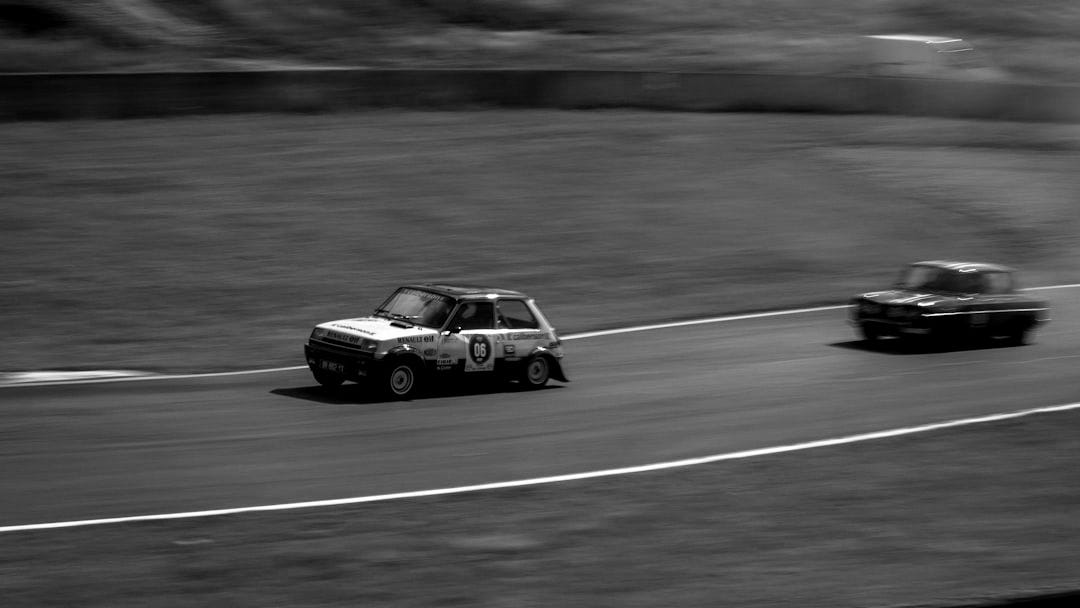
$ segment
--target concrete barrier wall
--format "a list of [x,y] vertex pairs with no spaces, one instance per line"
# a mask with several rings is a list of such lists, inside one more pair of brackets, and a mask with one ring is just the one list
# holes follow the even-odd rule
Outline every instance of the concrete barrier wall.
[[456,107],[481,105],[568,108],[628,107],[698,111],[794,111],[840,113],[872,113],[1038,121],[1080,122],[1080,87],[899,78],[836,77],[769,74],[636,72],[626,71],[460,70],[300,70],[278,71],[0,75],[0,121],[130,117],[239,112],[333,112],[375,107]]

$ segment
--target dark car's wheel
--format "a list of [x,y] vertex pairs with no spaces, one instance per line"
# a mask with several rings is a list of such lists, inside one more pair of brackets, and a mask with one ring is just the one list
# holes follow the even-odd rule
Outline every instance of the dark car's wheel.
[[389,363],[383,377],[383,387],[387,395],[395,399],[408,399],[415,395],[420,385],[420,368],[413,362],[406,360],[394,360]]
[[540,355],[533,355],[526,363],[521,373],[520,380],[522,385],[528,388],[539,388],[546,385],[550,376],[550,364],[546,356]]
[[337,374],[318,370],[312,370],[313,376],[316,381],[317,382],[324,387],[331,388],[339,386],[344,382],[345,378]]
[[880,331],[871,324],[863,322],[859,326],[859,333],[864,340],[872,342],[878,340],[881,336]]
[[1025,345],[1029,342],[1030,326],[1025,323],[1017,323],[1007,336],[1007,344],[1014,346],[1021,346]]

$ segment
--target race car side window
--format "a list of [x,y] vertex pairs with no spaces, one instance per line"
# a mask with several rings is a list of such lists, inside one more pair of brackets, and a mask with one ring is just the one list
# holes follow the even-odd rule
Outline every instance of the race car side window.
[[454,327],[459,327],[463,330],[492,329],[494,325],[493,305],[489,302],[467,302],[461,305],[454,319],[449,326]]
[[523,301],[519,300],[503,300],[498,303],[499,321],[502,327],[509,329],[538,329],[540,326],[538,321]]

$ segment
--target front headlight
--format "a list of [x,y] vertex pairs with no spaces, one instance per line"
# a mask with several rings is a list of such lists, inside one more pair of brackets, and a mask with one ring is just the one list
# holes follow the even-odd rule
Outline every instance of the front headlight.
[[379,345],[378,341],[365,339],[360,343],[360,349],[365,352],[374,353],[377,351]]
[[313,339],[321,339],[325,337],[329,333],[329,329],[317,327],[313,329],[310,338]]

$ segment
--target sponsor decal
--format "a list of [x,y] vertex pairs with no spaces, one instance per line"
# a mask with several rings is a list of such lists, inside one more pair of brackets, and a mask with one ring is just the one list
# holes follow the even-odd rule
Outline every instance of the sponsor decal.
[[435,336],[431,335],[425,335],[423,336],[411,336],[398,338],[397,341],[400,344],[413,344],[435,342]]
[[365,339],[364,338],[331,330],[329,330],[326,337],[351,344],[358,344]]
[[368,335],[374,335],[374,332],[368,329],[352,325],[345,323],[334,323],[333,326]]
[[508,355],[513,355],[516,351],[516,346],[512,344],[504,344],[503,349],[504,353]]
[[446,296],[441,295],[419,290],[409,289],[401,289],[400,293],[416,297],[426,301],[452,302],[452,299]]
[[538,331],[533,331],[529,332],[524,332],[510,333],[506,336],[508,340],[521,340],[544,339],[548,338],[546,332]]
[[424,356],[434,356],[436,353],[436,349],[432,348],[428,348],[423,351]]
[[474,371],[490,371],[494,369],[494,361],[492,345],[491,341],[487,335],[479,334],[471,336],[466,347],[466,356],[465,371],[469,372]]

